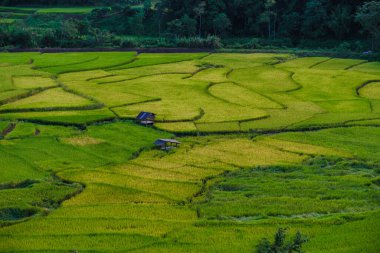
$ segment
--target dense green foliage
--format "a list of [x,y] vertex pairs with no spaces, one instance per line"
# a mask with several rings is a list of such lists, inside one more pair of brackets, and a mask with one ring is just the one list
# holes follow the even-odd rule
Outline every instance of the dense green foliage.
[[[149,54],[92,52],[88,53],[0,53],[0,252],[229,252],[280,252],[284,250],[331,253],[379,252],[380,201],[380,67],[379,62],[321,57],[299,57],[287,54],[232,54],[222,53]],[[140,126],[130,120],[143,109],[157,113],[155,127]],[[167,152],[152,147],[157,138],[177,138],[181,143],[180,147]],[[284,231],[277,228],[287,228],[288,233],[296,236],[286,240]],[[267,239],[277,233],[274,242]]]
[[[79,1],[11,1],[4,0],[2,4],[13,4],[14,8],[4,7],[0,8],[0,16],[5,24],[0,26],[0,46],[37,47],[133,47],[141,46],[170,47],[221,47],[218,37],[235,39],[231,40],[223,40],[227,47],[244,48],[259,48],[267,46],[278,47],[320,47],[362,51],[379,49],[379,17],[378,12],[380,4],[378,1],[345,1],[307,0],[300,1],[288,0],[237,1],[193,0],[96,1],[87,0]],[[70,6],[65,8],[51,8],[55,5],[62,6],[62,4]],[[16,7],[27,3],[37,7]],[[139,36],[137,40],[131,36]],[[80,7],[70,7],[71,4]]]
[[293,242],[286,242],[286,229],[280,228],[279,228],[274,237],[274,242],[271,244],[269,240],[266,238],[262,239],[262,241],[258,244],[257,249],[257,253],[290,253],[295,252],[302,253],[302,246],[306,241],[307,243],[307,237],[303,236],[300,232],[297,232],[293,240]]

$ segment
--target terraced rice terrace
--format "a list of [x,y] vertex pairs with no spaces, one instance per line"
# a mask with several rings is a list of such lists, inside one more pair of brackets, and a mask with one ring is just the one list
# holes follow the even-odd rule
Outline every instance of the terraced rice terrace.
[[[236,54],[218,53],[154,54],[129,52],[94,52],[90,53],[0,53],[0,252],[252,252],[263,237],[271,238],[279,227],[287,227],[291,233],[300,231],[310,239],[304,247],[306,252],[379,252],[380,200],[380,63],[361,60],[320,57],[298,57],[286,54]],[[153,148],[153,142],[160,138],[175,138],[181,142],[180,147],[167,152]],[[154,127],[140,126],[133,120],[140,111],[154,112],[156,116]]]

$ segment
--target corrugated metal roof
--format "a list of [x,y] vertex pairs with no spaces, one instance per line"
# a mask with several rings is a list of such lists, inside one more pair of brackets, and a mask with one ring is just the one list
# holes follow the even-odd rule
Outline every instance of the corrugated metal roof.
[[169,143],[180,144],[182,143],[178,141],[173,139],[159,139],[155,141],[154,144],[157,145],[162,145],[166,143]]
[[136,119],[139,120],[153,119],[155,118],[155,114],[150,112],[141,112],[137,115]]

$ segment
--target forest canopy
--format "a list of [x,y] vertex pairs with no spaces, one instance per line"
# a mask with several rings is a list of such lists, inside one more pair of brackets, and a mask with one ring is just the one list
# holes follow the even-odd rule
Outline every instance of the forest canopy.
[[[359,50],[371,49],[376,50],[380,37],[380,1],[318,0],[210,0],[102,0],[54,0],[1,0],[1,5],[46,7],[57,6],[94,6],[93,10],[87,14],[67,16],[63,15],[31,15],[24,19],[1,28],[2,38],[6,32],[9,38],[33,37],[32,32],[38,30],[41,38],[27,43],[42,46],[69,46],[63,41],[67,40],[73,43],[80,40],[85,44],[96,44],[110,41],[109,37],[116,37],[121,41],[126,36],[140,36],[160,38],[193,38],[193,40],[210,37],[219,38],[228,43],[230,39],[245,38],[244,42],[234,42],[235,44],[250,43],[249,47],[258,47],[260,42],[251,38],[259,39],[268,44],[268,40],[283,46],[293,47],[302,46],[316,47],[322,45],[321,41],[343,47],[349,47]],[[1,46],[15,44],[11,41],[5,41],[0,39]],[[247,43],[247,37],[252,39]],[[59,45],[59,39],[64,45]],[[210,44],[219,44],[215,41]],[[131,44],[127,40],[126,45]],[[211,43],[202,43],[206,45]]]

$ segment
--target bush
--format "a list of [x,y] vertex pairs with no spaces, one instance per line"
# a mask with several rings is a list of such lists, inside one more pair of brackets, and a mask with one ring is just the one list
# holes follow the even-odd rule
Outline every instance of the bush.
[[343,42],[339,44],[335,49],[337,51],[344,52],[349,51],[351,50],[351,46],[350,43],[346,42]]
[[206,47],[207,48],[211,48],[215,49],[222,48],[223,46],[223,45],[220,38],[216,36],[208,36],[205,41]]
[[261,48],[261,46],[260,39],[256,38],[252,38],[254,39],[251,39],[248,43],[244,44],[244,48],[249,49],[257,49]]
[[272,244],[267,238],[263,238],[257,246],[256,248],[256,252],[259,253],[290,253],[295,252],[302,253],[302,245],[308,241],[307,237],[303,235],[299,232],[297,232],[295,236],[291,242],[286,242],[286,229],[282,228],[279,228],[274,237],[274,241]]
[[176,46],[180,47],[193,48],[210,48],[215,49],[220,48],[222,47],[222,43],[220,38],[216,36],[208,36],[207,38],[193,37],[189,37],[177,38],[175,41]]
[[48,29],[50,30],[47,30],[43,33],[39,43],[40,45],[40,47],[53,47],[58,46],[59,43],[57,37],[55,33],[52,29]]
[[135,48],[140,46],[138,45],[140,45],[138,40],[134,38],[125,38],[121,40],[120,47],[123,48]]
[[24,48],[32,47],[33,45],[32,40],[32,36],[30,31],[26,29],[22,28],[14,28],[10,33],[10,43],[15,46],[19,47]]

